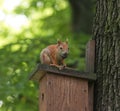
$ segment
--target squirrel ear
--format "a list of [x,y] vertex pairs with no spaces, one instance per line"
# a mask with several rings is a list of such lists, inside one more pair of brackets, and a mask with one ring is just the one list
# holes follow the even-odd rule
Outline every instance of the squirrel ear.
[[57,44],[60,45],[61,43],[61,41],[59,40],[57,40]]
[[66,42],[68,45],[68,39],[67,37]]

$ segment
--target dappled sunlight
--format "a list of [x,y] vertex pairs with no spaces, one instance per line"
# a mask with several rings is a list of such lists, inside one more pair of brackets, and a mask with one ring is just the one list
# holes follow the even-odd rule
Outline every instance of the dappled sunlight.
[[2,107],[3,103],[4,102],[0,100],[0,107]]
[[17,5],[18,6],[20,4],[21,0],[1,0],[3,1],[2,8],[2,9],[7,11],[8,12],[13,11]]
[[0,21],[4,21],[5,17],[6,17],[5,13],[1,10],[0,11]]
[[0,5],[1,6],[0,9],[0,21],[4,23],[5,23],[6,26],[13,29],[14,31],[18,31],[21,30],[22,26],[24,26],[28,25],[28,20],[26,16],[22,14],[15,14],[11,12],[14,10],[19,4],[20,6],[21,0],[4,0]]
[[24,15],[7,15],[4,20],[5,24],[9,27],[13,28],[13,30],[18,31],[20,30],[22,26],[24,26],[28,25],[28,20],[26,16]]
[[[29,21],[26,15],[24,14],[18,14],[14,13],[14,9],[18,6],[19,6],[22,1],[23,0],[2,0],[0,3],[0,22],[1,26],[0,33],[0,48],[9,43],[10,43],[14,41],[16,41],[16,39],[15,35],[19,33],[23,30],[23,27],[25,27],[29,26]],[[3,32],[3,36],[2,34]]]

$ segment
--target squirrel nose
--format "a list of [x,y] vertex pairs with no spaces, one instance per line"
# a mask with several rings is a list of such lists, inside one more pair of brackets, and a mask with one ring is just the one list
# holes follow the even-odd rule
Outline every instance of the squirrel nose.
[[66,58],[68,54],[67,52],[64,52],[63,55],[64,58]]
[[66,51],[64,54],[64,56],[67,56],[68,55]]

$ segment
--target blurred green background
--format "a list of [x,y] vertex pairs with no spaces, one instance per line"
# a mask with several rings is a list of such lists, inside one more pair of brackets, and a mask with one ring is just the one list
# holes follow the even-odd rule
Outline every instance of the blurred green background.
[[87,41],[91,39],[93,15],[94,11],[94,1],[92,0],[86,1],[88,0],[0,0],[0,111],[38,111],[38,84],[32,81],[28,80],[29,75],[35,67],[40,61],[39,56],[41,50],[48,45],[57,43],[57,39],[64,41],[68,38],[69,40],[69,45],[70,51],[69,56],[66,60],[67,65],[78,70],[85,70],[85,49]]

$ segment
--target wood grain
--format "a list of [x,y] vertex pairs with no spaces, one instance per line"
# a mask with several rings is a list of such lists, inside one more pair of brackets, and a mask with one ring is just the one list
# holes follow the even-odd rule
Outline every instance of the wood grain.
[[41,80],[40,85],[41,96],[39,97],[42,97],[42,95],[44,92],[44,100],[42,100],[43,98],[41,98],[40,99],[40,111],[88,111],[88,81],[83,79],[74,78],[66,76],[57,75],[51,74],[46,74],[44,78]]
[[86,71],[90,73],[93,73],[94,71],[95,57],[95,40],[91,40],[87,43],[86,52]]
[[40,87],[39,90],[40,88],[39,93],[40,93],[39,96],[39,111],[48,111],[46,110],[47,108],[47,96],[46,98],[47,93],[46,95],[47,90],[46,85],[47,87],[46,82],[47,80],[46,75],[45,77],[41,79],[40,83]]
[[[95,40],[90,40],[87,45],[86,52],[86,71],[90,73],[94,73],[94,69],[95,65],[94,66],[95,62],[94,64],[95,60]],[[93,111],[94,97],[94,82],[90,81],[92,82],[88,82],[88,95],[89,99],[88,97],[89,101],[88,99],[89,107],[89,111]]]

